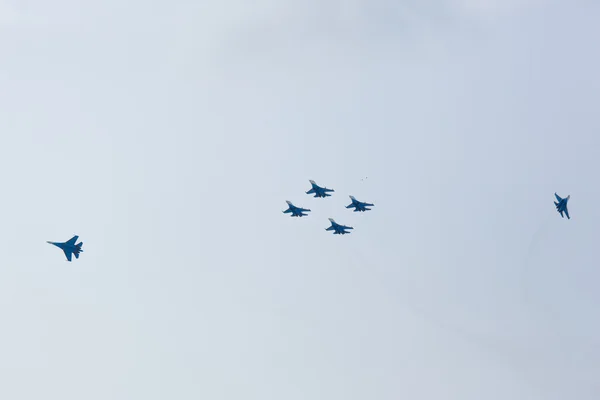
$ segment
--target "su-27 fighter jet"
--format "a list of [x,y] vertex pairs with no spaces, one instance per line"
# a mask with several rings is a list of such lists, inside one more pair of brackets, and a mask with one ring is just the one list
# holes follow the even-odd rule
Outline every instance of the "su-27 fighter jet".
[[352,202],[350,205],[346,206],[346,208],[350,208],[355,207],[354,212],[364,212],[372,209],[366,207],[370,207],[374,206],[374,204],[362,202],[358,201],[355,197],[350,195],[349,197],[351,198]]
[[291,202],[286,200],[286,202],[288,205],[288,209],[282,212],[285,213],[292,213],[291,217],[301,217],[309,215],[302,212],[308,212],[312,211],[310,209],[306,209],[294,206]]
[[334,192],[334,190],[318,186],[313,179],[308,181],[311,183],[312,187],[309,191],[306,192],[306,194],[313,194],[314,192],[315,196],[313,197],[319,197],[323,198],[331,196],[328,192]]
[[325,229],[325,230],[330,231],[334,230],[333,234],[339,234],[343,235],[352,233],[345,230],[349,229],[353,229],[353,227],[344,226],[337,223],[331,218],[329,218],[330,223],[331,221],[331,225],[330,227]]
[[570,218],[567,207],[567,203],[570,198],[570,195],[565,198],[564,199],[560,197],[555,193],[555,196],[558,201],[558,202],[555,201],[554,203],[558,212],[560,213],[562,218],[564,218],[563,212],[565,213],[568,219],[570,219]]
[[75,244],[79,236],[76,235],[66,242],[61,243],[57,242],[52,242],[48,241],[47,243],[55,245],[63,250],[68,261],[71,262],[73,253],[78,260],[79,254],[83,251],[81,247],[82,247],[83,243]]

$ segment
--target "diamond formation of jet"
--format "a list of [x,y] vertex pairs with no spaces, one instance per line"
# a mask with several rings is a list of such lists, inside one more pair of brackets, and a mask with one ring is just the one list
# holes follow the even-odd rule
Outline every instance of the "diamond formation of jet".
[[[308,180],[311,184],[311,189],[304,193],[309,194],[314,194],[314,198],[321,198],[330,197],[333,191],[335,190],[320,186],[313,180]],[[348,231],[355,228],[336,223],[333,218],[329,218],[331,226],[324,229],[328,231],[333,231],[333,234],[343,235],[352,233]],[[371,210],[371,207],[375,204],[358,201],[354,196],[349,196],[353,203],[345,207],[348,209],[353,207],[355,212],[363,212]],[[282,212],[285,214],[291,214],[290,217],[297,217],[308,216],[304,213],[312,210],[298,207],[293,204],[289,201],[285,201],[288,205],[288,209]]]

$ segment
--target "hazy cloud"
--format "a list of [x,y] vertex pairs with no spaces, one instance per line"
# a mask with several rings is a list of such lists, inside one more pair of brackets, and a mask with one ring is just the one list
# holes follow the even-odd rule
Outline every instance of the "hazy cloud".
[[[597,314],[599,189],[597,181],[600,124],[597,116],[600,58],[593,50],[599,36],[599,6],[472,3],[448,1],[247,1],[191,2],[39,0],[20,10],[53,22],[40,28],[6,28],[0,40],[0,133],[0,175],[3,187],[0,265],[0,309],[4,328],[0,332],[0,398],[14,400],[259,399],[498,400],[597,400],[600,324]],[[78,233],[86,253],[71,265],[46,240],[65,240]],[[358,215],[344,208],[350,195],[377,204],[369,214]],[[552,204],[554,192],[570,196],[571,220],[561,219]],[[337,191],[326,200],[306,196],[310,178]],[[326,233],[329,216],[356,229],[341,239]],[[282,214],[287,199],[314,212],[299,221]]]

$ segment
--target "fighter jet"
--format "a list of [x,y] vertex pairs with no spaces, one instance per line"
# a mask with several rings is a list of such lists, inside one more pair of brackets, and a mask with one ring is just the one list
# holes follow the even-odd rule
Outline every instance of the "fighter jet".
[[331,218],[329,218],[330,223],[331,221],[331,225],[330,227],[325,229],[325,230],[330,231],[335,231],[332,233],[337,234],[342,234],[342,235],[346,234],[350,234],[352,232],[347,232],[346,229],[353,229],[353,227],[344,226],[337,223]]
[[319,197],[323,198],[331,196],[331,195],[326,192],[334,192],[334,190],[318,186],[313,179],[308,181],[311,183],[312,187],[309,191],[306,192],[306,194],[313,194],[314,192],[315,196],[313,197]]
[[291,217],[301,217],[309,215],[302,212],[308,212],[312,211],[310,209],[306,209],[294,206],[291,202],[286,200],[286,202],[288,205],[288,209],[282,212],[285,213],[292,213]]
[[562,218],[564,218],[563,212],[565,213],[568,219],[570,219],[570,218],[567,207],[567,203],[570,198],[570,195],[565,198],[564,199],[560,197],[555,193],[555,196],[558,201],[558,202],[555,201],[554,203],[558,212],[560,213]]
[[346,206],[346,208],[350,208],[354,207],[355,208],[354,212],[364,212],[372,209],[366,207],[370,207],[374,206],[374,204],[366,203],[358,201],[355,197],[350,195],[349,197],[351,198],[352,202],[350,205]]
[[79,254],[83,251],[81,247],[82,247],[83,243],[75,244],[79,236],[76,235],[66,242],[61,243],[57,242],[52,242],[48,241],[47,243],[55,245],[63,250],[68,261],[71,262],[73,253],[78,260]]

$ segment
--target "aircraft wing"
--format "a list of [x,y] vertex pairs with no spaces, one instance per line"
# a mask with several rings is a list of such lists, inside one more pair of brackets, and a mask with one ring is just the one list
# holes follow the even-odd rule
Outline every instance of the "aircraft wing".
[[63,250],[68,261],[71,262],[72,258],[72,252],[68,250]]
[[555,192],[555,196],[556,198],[559,202],[563,200],[561,197],[559,197]]
[[76,240],[77,242],[78,236],[76,235],[68,241],[65,243],[71,245],[75,245]]
[[570,219],[569,213],[567,208],[565,207],[564,211],[568,219]]

